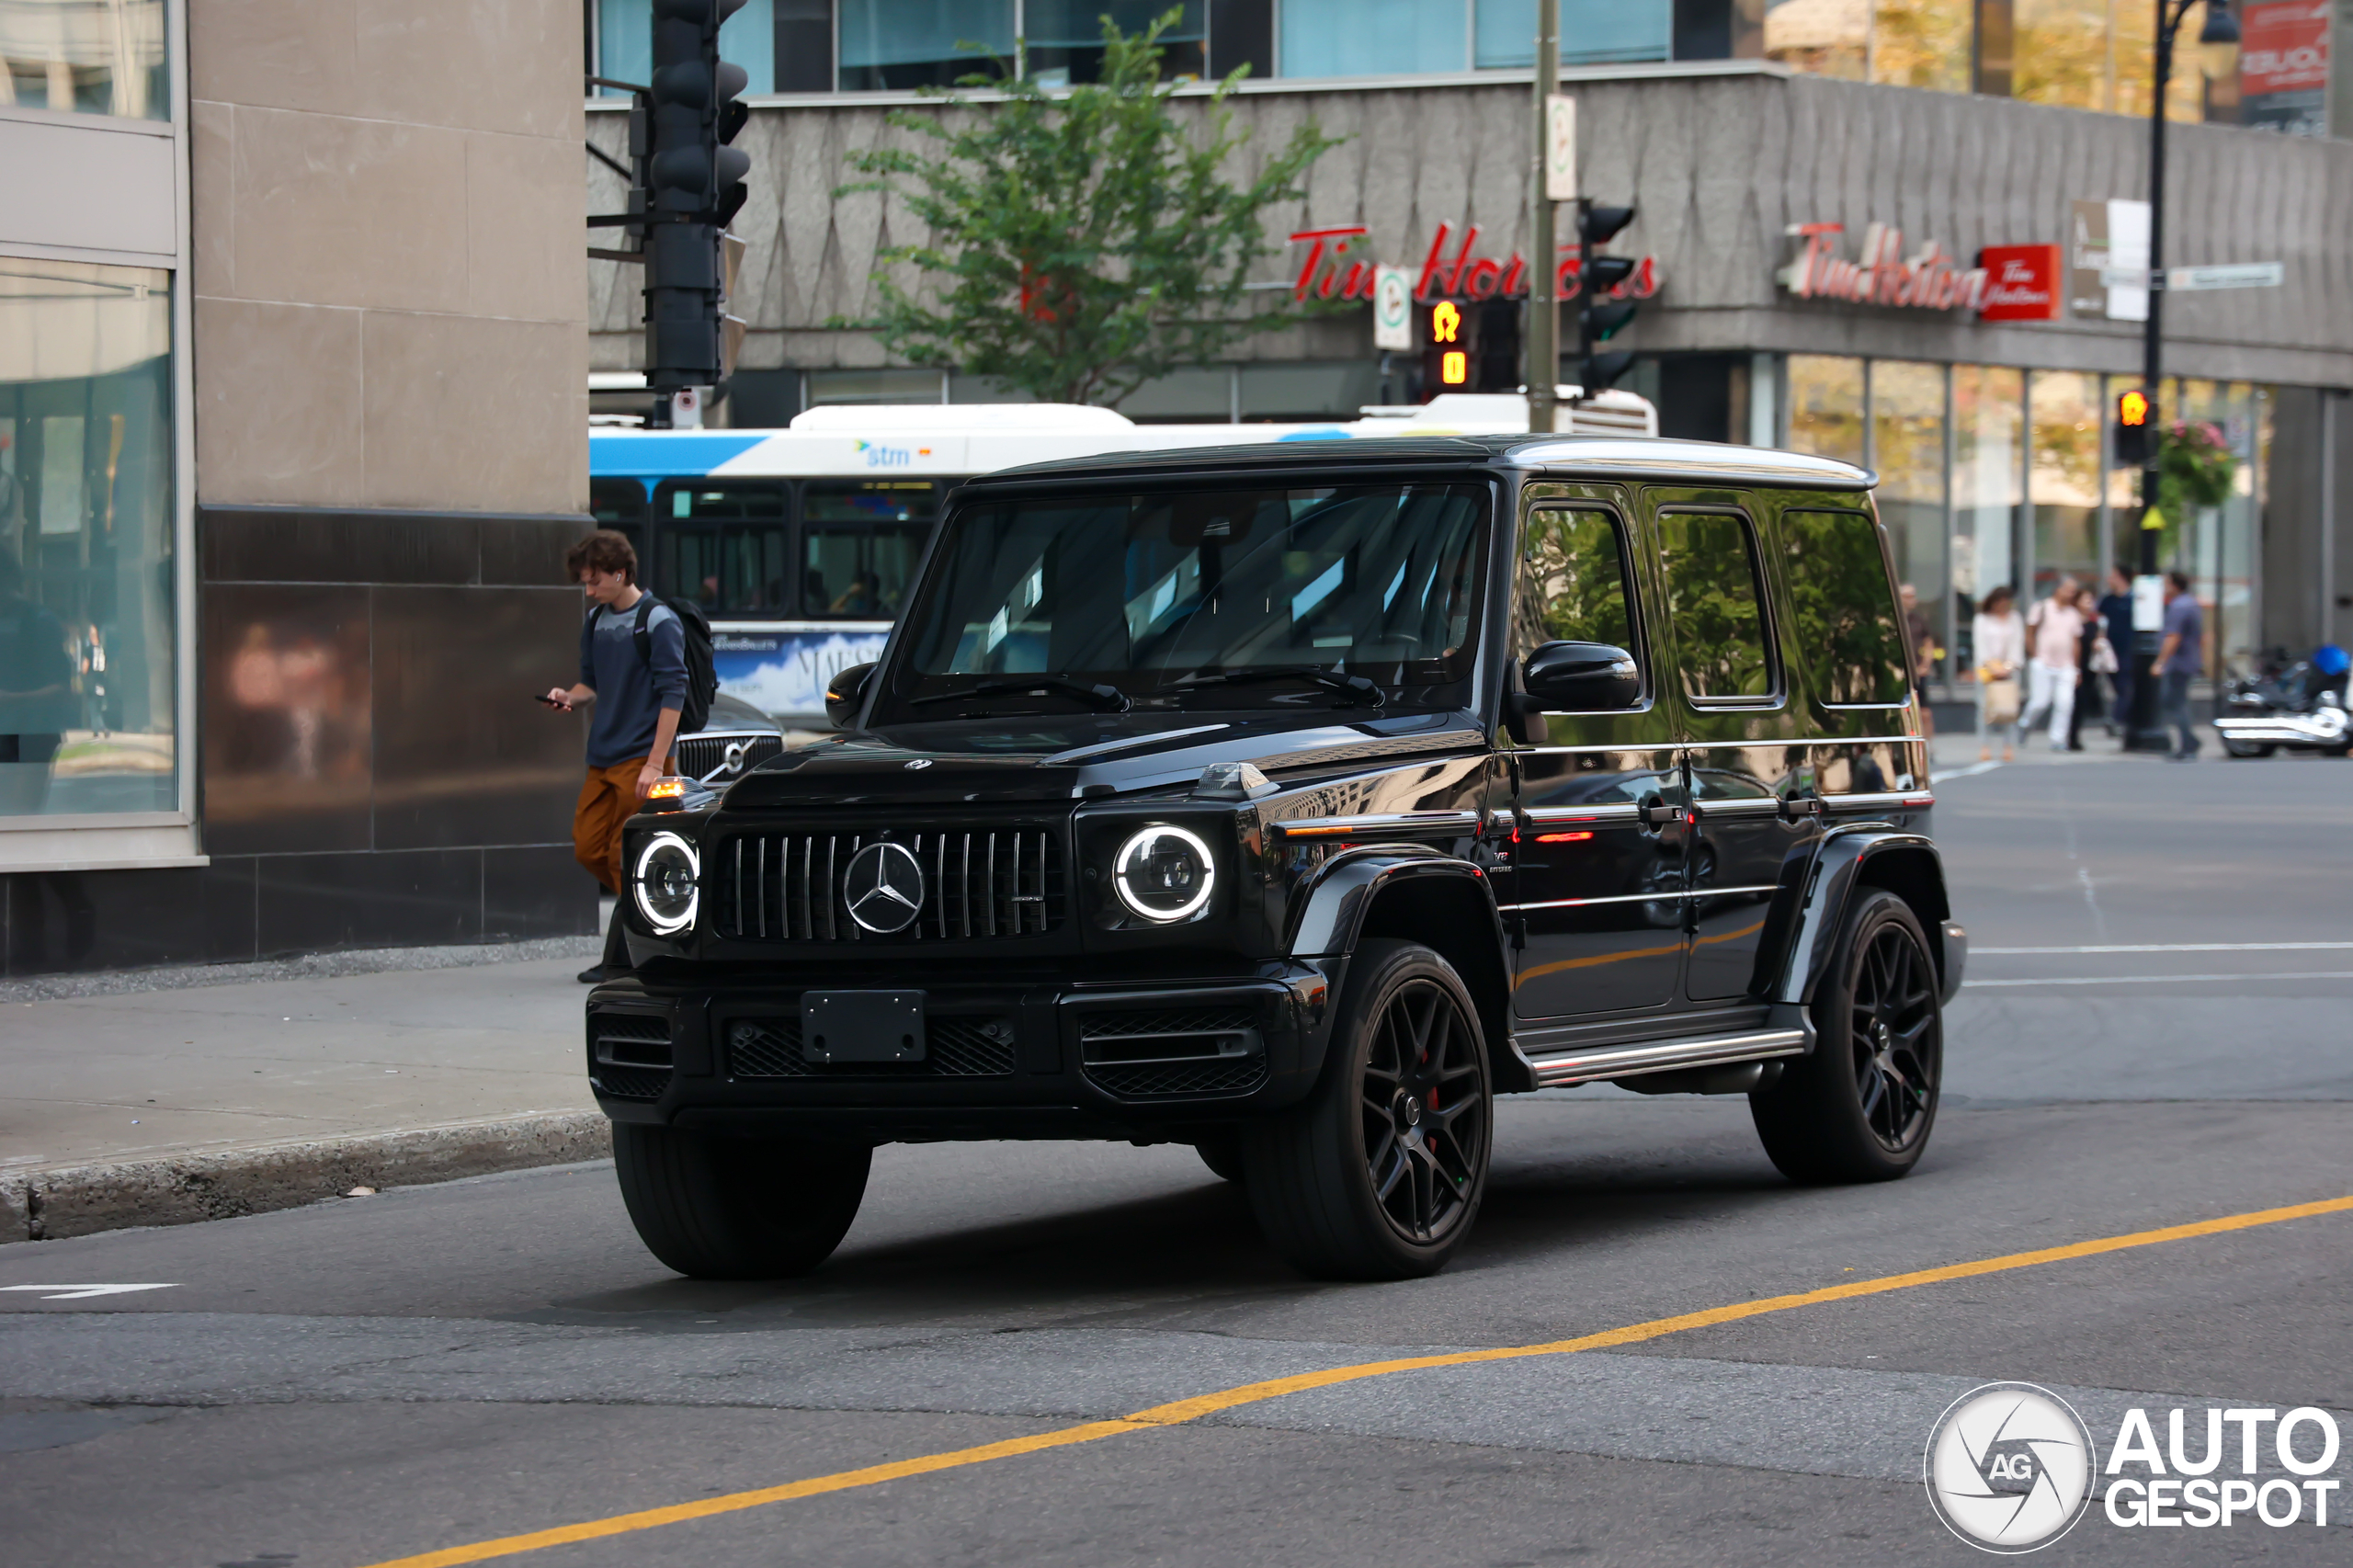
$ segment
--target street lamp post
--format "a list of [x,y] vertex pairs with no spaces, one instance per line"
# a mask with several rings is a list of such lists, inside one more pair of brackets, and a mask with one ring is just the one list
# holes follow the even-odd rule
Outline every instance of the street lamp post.
[[1557,257],[1554,233],[1554,210],[1548,188],[1549,100],[1559,81],[1558,27],[1559,0],[1538,0],[1530,176],[1531,230],[1526,347],[1526,384],[1530,432],[1549,433],[1554,431],[1558,358]]
[[[2151,128],[2151,152],[2143,387],[2154,412],[2161,408],[2162,320],[2165,281],[2162,260],[2165,193],[2166,96],[2177,33],[2195,0],[2154,0],[2156,10]],[[2154,666],[2162,631],[2140,626],[2136,615],[2132,655],[2134,681],[2125,744],[2129,750],[2167,750],[2171,745],[2159,709],[2158,675]],[[2153,412],[2151,431],[2143,456],[2136,513],[2141,523],[2138,559],[2139,575],[2145,579],[2159,574],[2162,527],[2156,516],[2163,439],[2163,423]],[[2240,27],[2228,0],[2209,0],[2199,41],[2204,45],[2232,45],[2241,40]]]

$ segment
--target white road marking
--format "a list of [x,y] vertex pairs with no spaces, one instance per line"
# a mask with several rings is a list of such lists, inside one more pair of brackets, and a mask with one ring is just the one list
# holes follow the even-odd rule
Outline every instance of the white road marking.
[[2353,941],[2308,941],[2302,942],[2240,943],[2200,943],[2052,947],[1979,947],[1972,949],[1972,956],[2066,954],[2318,950],[2353,950]]
[[1932,771],[1930,780],[1932,784],[1943,783],[1948,780],[1977,776],[2001,767],[2005,765],[1997,761],[1986,760],[1958,768],[1940,771]]
[[2353,979],[2353,971],[2296,971],[2269,973],[2251,972],[1997,980],[1964,982],[1964,990],[2001,987],[2062,986],[2167,983],[2195,982],[2306,980]]
[[70,1285],[57,1284],[35,1285],[16,1285],[0,1287],[0,1291],[25,1292],[55,1292],[42,1295],[42,1300],[77,1300],[179,1287],[175,1283],[108,1283]]

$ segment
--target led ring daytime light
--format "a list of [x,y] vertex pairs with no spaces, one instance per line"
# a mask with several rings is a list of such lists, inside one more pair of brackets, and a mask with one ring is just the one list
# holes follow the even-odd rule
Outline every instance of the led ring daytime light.
[[1169,924],[1190,918],[1204,909],[1214,889],[1216,861],[1205,841],[1184,828],[1163,824],[1146,828],[1127,838],[1115,857],[1111,883],[1121,903],[1131,913],[1154,924]]
[[676,833],[664,832],[654,835],[638,855],[631,888],[637,907],[655,933],[668,937],[693,926],[699,906],[699,859],[694,846]]

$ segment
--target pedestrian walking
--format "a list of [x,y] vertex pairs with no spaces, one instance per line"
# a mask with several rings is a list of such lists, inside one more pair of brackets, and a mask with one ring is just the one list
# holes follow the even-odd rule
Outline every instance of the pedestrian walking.
[[2004,762],[2014,761],[2013,741],[2020,709],[2019,671],[2025,657],[2025,629],[2016,609],[2014,591],[2002,584],[1987,592],[1972,619],[1972,640],[1978,695],[1978,731],[1981,741],[1980,760],[1991,760],[1994,738],[1999,736]]
[[2116,667],[2109,676],[2113,699],[2108,728],[2112,735],[2128,733],[2131,721],[2133,638],[2132,613],[2132,578],[2120,567],[2111,567],[2109,576],[2109,593],[2098,600],[2097,608]]
[[2193,761],[2201,748],[2189,712],[2189,687],[2203,666],[2202,611],[2186,574],[2176,570],[2167,574],[2163,634],[2154,667],[2159,678],[2163,722],[2175,728],[2180,741],[2171,758],[2179,761]]
[[2047,719],[2051,748],[2056,752],[2067,749],[2068,728],[2075,703],[2079,669],[2078,650],[2086,621],[2078,604],[2081,589],[2072,577],[2062,577],[2048,598],[2036,605],[2026,620],[2034,656],[2028,666],[2029,689],[2027,709],[2020,730],[2029,734]]
[[588,606],[580,635],[578,682],[568,687],[552,687],[542,699],[553,710],[569,713],[584,703],[595,703],[586,748],[586,776],[574,811],[574,857],[617,901],[599,964],[579,973],[580,982],[592,984],[630,969],[620,901],[625,883],[621,857],[622,826],[665,772],[689,690],[684,627],[678,614],[637,586],[637,556],[628,540],[616,530],[599,530],[576,542],[566,554],[566,571],[581,585]]
[[2071,709],[2067,728],[2066,749],[2074,753],[2085,750],[2079,735],[2087,715],[2101,711],[2099,698],[2101,677],[2113,675],[2117,664],[2105,635],[2103,620],[2097,613],[2088,586],[2080,589],[2076,605],[2085,612],[2083,630],[2077,643],[2077,671],[2076,699]]
[[1899,595],[1906,626],[1912,663],[1911,678],[1924,738],[1933,741],[1935,732],[1934,720],[1928,695],[1928,682],[1944,651],[1936,645],[1927,616],[1919,606],[1915,585],[1907,581],[1899,585]]

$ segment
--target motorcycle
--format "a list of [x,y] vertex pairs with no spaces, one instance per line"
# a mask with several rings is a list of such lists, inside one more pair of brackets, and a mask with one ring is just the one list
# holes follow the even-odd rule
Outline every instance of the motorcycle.
[[2343,647],[2325,643],[2308,659],[2289,663],[2283,651],[2274,650],[2256,676],[2234,680],[2225,688],[2224,711],[2213,721],[2226,752],[2235,757],[2269,757],[2282,745],[2292,751],[2314,752],[2344,756],[2353,752],[2353,720],[2347,709],[2347,672],[2353,662]]

